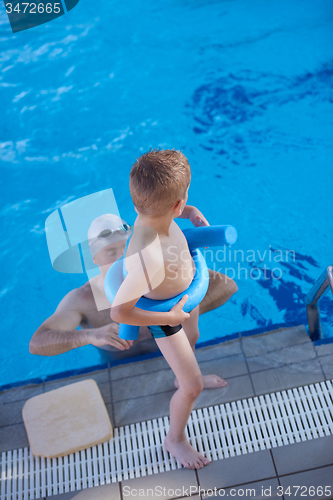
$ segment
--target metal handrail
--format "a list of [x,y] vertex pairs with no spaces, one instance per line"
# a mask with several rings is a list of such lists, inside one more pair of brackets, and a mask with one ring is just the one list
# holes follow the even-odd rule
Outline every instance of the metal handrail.
[[318,340],[323,338],[323,335],[320,318],[320,312],[318,302],[325,294],[330,286],[333,295],[333,266],[329,265],[324,271],[308,293],[305,298],[305,303],[307,311],[308,323],[308,329],[310,336],[312,340]]

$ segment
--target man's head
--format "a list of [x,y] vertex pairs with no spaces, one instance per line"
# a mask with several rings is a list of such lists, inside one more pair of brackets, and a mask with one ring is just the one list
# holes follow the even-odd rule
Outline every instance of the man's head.
[[116,215],[112,214],[104,214],[95,219],[92,223],[88,231],[89,246],[93,261],[96,265],[100,266],[110,265],[123,255],[127,238],[131,232],[131,228],[126,222]]
[[159,217],[164,215],[179,203],[179,200],[187,200],[187,192],[191,178],[191,172],[189,163],[184,154],[176,150],[162,150],[156,149],[148,152],[137,159],[132,168],[130,174],[130,190],[133,202],[138,212],[143,215],[154,217]]

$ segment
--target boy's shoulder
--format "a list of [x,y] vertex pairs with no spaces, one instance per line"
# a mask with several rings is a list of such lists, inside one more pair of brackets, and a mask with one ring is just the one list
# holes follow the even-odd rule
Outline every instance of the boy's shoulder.
[[133,232],[130,238],[126,255],[129,256],[150,247],[153,242],[158,238],[158,234],[156,230],[149,226],[134,226]]
[[164,266],[164,259],[161,245],[157,231],[151,228],[141,227],[138,230],[133,232],[126,253],[126,265],[127,271],[137,273],[137,268],[138,262],[137,257],[139,254],[144,261],[146,267],[148,264],[150,273],[156,272]]

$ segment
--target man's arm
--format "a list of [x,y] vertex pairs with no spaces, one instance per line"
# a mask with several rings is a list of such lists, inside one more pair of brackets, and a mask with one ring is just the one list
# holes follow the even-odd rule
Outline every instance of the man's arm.
[[[234,294],[239,290],[234,280],[223,274],[209,269],[209,286],[206,294],[199,307],[199,313],[200,315],[219,307],[227,302],[231,297]],[[200,211],[195,206],[186,205],[180,217],[178,218],[185,218],[191,220],[194,226],[198,227],[203,226],[209,226],[208,222]]]
[[54,314],[44,321],[31,338],[29,345],[29,350],[31,354],[35,354],[47,356],[51,356],[63,353],[76,348],[89,344],[97,346],[110,345],[122,350],[131,346],[131,344],[123,339],[119,339],[118,332],[118,325],[112,324],[96,329],[86,329],[76,330],[83,318],[83,316],[78,306],[77,290],[73,290],[62,299]]
[[227,276],[219,272],[208,269],[209,273],[209,284],[207,292],[205,296],[200,304],[199,309],[199,315],[203,314],[219,307],[226,303],[238,290],[237,285],[234,280]]
[[50,356],[60,354],[88,343],[84,332],[76,330],[80,324],[82,319],[82,315],[75,307],[75,295],[78,290],[73,290],[62,299],[54,314],[44,321],[31,338],[29,345],[29,353]]

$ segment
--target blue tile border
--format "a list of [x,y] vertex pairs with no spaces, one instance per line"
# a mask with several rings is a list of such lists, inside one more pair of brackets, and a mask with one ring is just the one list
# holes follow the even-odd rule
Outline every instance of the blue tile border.
[[196,344],[196,348],[200,348],[214,345],[229,341],[231,340],[238,339],[240,335],[239,333],[235,333],[222,337],[217,337],[211,340],[203,342],[199,342]]
[[323,338],[325,339],[321,339],[314,341],[313,342],[314,345],[317,346],[328,344],[332,344],[333,342],[333,338]]
[[44,382],[39,378],[35,378],[31,379],[23,381],[19,381],[9,384],[5,384],[1,386],[0,387],[0,394],[1,396],[1,392],[5,390],[10,389],[17,387],[20,387],[28,385],[36,385],[41,384]]
[[108,364],[104,363],[104,364],[87,367],[80,369],[69,370],[55,374],[50,375],[43,377],[34,378],[22,381],[18,381],[11,384],[7,384],[0,386],[0,391],[2,391],[13,388],[18,387],[34,384],[42,384],[45,382],[47,382],[60,379],[67,378],[71,376],[79,375],[108,368]]
[[242,337],[246,337],[260,334],[264,333],[268,333],[275,330],[283,328],[283,329],[292,328],[298,326],[306,326],[301,323],[297,322],[292,322],[294,323],[287,323],[289,324],[283,323],[271,324],[263,327],[259,327],[254,329],[242,332],[240,332],[240,336]]

